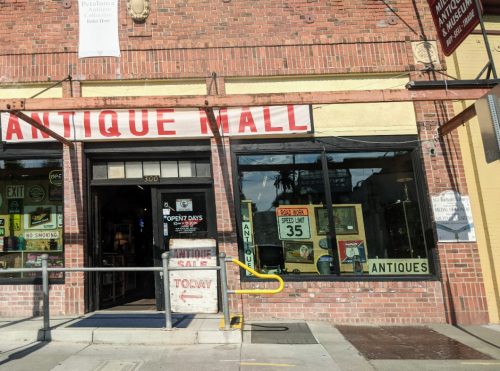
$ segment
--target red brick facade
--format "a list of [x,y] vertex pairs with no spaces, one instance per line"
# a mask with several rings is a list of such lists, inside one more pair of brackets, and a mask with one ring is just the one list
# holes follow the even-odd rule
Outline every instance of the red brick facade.
[[[144,24],[135,24],[126,14],[124,1],[120,2],[119,18],[121,58],[77,58],[78,28],[78,5],[74,0],[70,9],[64,9],[60,2],[41,2],[6,0],[0,4],[0,84],[57,81],[71,74],[74,80],[63,84],[64,97],[81,97],[80,81],[194,78],[206,79],[207,91],[213,70],[219,77],[210,94],[225,94],[224,77],[342,74],[417,71],[425,66],[414,63],[411,42],[437,38],[425,0],[410,2],[350,1],[344,0],[291,2],[287,0],[272,2],[201,2],[153,0],[152,14]],[[488,324],[488,314],[476,243],[455,244],[438,244],[437,253],[440,269],[440,281],[404,282],[289,282],[279,295],[231,296],[231,312],[242,312],[247,319],[284,318],[310,319],[354,323],[437,323]],[[452,105],[429,101],[414,104],[420,138],[431,141],[421,143],[429,197],[451,189],[468,194],[457,136],[453,134],[441,141],[434,141],[437,127],[454,115]],[[74,148],[64,147],[65,237],[65,261],[67,267],[83,267],[87,261],[86,165],[81,143]],[[237,232],[230,155],[230,142],[226,138],[222,144],[211,141],[219,248],[229,256],[238,257]],[[39,314],[41,298],[39,286],[0,285],[0,315],[5,316],[25,316]],[[67,273],[65,284],[51,286],[51,310],[53,314],[80,314],[86,311],[84,298],[86,288],[83,273]],[[268,283],[241,283],[237,266],[229,265],[228,277],[230,289],[275,286]],[[442,79],[442,75],[413,73],[411,79]],[[430,145],[438,150],[435,157],[427,156]],[[433,68],[446,69],[443,62]]]

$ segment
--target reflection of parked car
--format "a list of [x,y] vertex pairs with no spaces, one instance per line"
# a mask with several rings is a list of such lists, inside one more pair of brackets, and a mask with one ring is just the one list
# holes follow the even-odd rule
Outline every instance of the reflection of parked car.
[[262,245],[257,245],[257,252],[259,259],[259,266],[262,271],[265,265],[267,269],[273,267],[273,270],[277,270],[277,267],[279,267],[281,272],[284,268],[283,246],[279,245],[264,244]]

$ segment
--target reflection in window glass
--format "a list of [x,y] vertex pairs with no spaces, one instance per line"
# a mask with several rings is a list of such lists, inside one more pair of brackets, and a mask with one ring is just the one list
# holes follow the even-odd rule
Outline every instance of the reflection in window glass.
[[429,274],[426,246],[420,214],[411,155],[407,150],[400,152],[383,152],[327,154],[331,195],[333,204],[335,229],[339,253],[341,272],[345,274]]
[[[318,239],[314,237],[314,207],[324,207],[325,197],[323,176],[320,154],[292,154],[284,155],[241,156],[238,160],[239,165],[238,170],[242,218],[242,232],[245,263],[259,272],[283,274],[317,274],[316,259],[322,256],[329,256],[328,247],[324,248],[320,247]],[[326,267],[330,272],[330,262],[328,258]]]
[[[334,266],[337,260],[340,267],[340,274],[372,275],[411,274],[429,274],[426,243],[423,231],[413,169],[411,151],[393,152],[327,153],[328,185],[332,201],[330,212],[325,199],[325,183],[320,154],[303,154],[238,156],[239,191],[241,203],[242,233],[245,263],[263,273],[323,275],[335,274]],[[333,248],[330,226],[334,226],[337,245]]]

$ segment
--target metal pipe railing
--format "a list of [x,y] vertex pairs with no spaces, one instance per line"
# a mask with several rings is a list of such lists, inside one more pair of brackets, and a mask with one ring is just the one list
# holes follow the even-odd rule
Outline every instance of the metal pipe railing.
[[[0,269],[0,274],[23,273],[42,272],[43,310],[43,330],[50,330],[49,299],[49,272],[141,272],[146,271],[161,272],[163,278],[163,282],[165,313],[165,330],[172,330],[169,271],[220,270],[221,286],[223,304],[224,324],[224,330],[230,330],[230,318],[228,298],[228,294],[269,294],[280,292],[283,288],[283,280],[278,275],[271,275],[259,274],[236,259],[226,258],[226,254],[222,252],[219,255],[220,266],[192,267],[169,267],[169,252],[165,252],[161,255],[162,259],[162,267],[120,267],[52,268],[48,268],[48,254],[41,255],[42,264],[41,268],[28,268]],[[228,290],[227,273],[226,262],[233,262],[257,276],[263,278],[271,278],[280,280],[280,288],[273,290]]]

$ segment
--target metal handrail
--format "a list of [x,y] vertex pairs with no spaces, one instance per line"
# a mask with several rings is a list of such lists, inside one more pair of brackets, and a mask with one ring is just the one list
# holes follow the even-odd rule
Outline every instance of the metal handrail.
[[247,266],[243,263],[236,259],[231,259],[231,262],[238,264],[239,266],[260,278],[277,279],[280,283],[279,289],[257,290],[230,290],[229,293],[240,294],[275,294],[279,293],[283,290],[284,286],[284,281],[280,276],[272,274],[261,274],[255,271]]
[[[163,273],[164,302],[165,308],[165,330],[172,330],[172,326],[170,294],[169,271],[194,270],[219,270],[220,274],[222,290],[224,319],[225,325],[223,330],[231,330],[230,325],[228,294],[275,294],[281,292],[284,286],[284,283],[280,276],[262,274],[258,273],[241,262],[235,259],[227,258],[224,252],[219,253],[220,266],[192,267],[169,267],[169,252],[165,252],[161,255],[162,261],[162,267],[113,267],[57,268],[48,268],[48,255],[44,253],[41,257],[42,263],[42,268],[26,268],[0,269],[0,274],[20,273],[29,272],[42,272],[43,310],[43,330],[50,330],[49,303],[49,272],[113,272],[150,271]],[[228,290],[227,285],[227,275],[226,262],[233,262],[258,277],[263,278],[277,279],[280,283],[280,288],[272,290]]]

